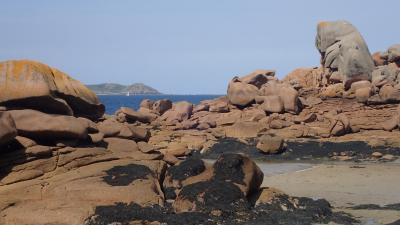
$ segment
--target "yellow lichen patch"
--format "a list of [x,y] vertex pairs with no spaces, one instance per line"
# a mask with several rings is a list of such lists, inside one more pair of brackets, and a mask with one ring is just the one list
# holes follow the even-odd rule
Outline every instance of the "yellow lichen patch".
[[95,93],[88,88],[79,81],[74,79],[68,75],[54,68],[51,68],[55,84],[58,92],[82,98],[88,102],[92,103],[93,104],[99,104],[99,101]]
[[53,86],[49,85],[48,80],[47,74],[51,74],[51,71],[49,67],[43,64],[37,62],[25,60],[16,61],[15,59],[11,61],[1,62],[0,65],[0,101],[14,100],[29,97],[50,95],[51,91],[55,89],[54,84]]
[[319,27],[317,28],[322,28],[327,26],[327,25],[330,23],[326,21],[323,21],[319,22],[317,26]]
[[9,60],[11,61],[0,62],[0,102],[15,100],[32,97],[48,96],[53,97],[57,97],[57,93],[61,93],[67,95],[71,95],[82,99],[91,104],[99,104],[99,101],[96,95],[89,89],[81,83],[62,72],[56,69],[51,68],[43,63],[27,60]]

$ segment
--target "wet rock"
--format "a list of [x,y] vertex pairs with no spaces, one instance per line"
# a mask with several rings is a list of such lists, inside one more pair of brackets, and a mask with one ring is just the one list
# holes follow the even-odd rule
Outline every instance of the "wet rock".
[[[69,115],[80,116],[96,120],[103,116],[105,108],[99,101],[96,95],[79,81],[75,80],[66,74],[58,70],[41,63],[27,60],[13,60],[13,61],[0,62],[0,80],[5,80],[0,85],[0,105],[6,106],[10,109],[17,108],[33,109],[47,113]],[[22,77],[25,79],[20,79]]]
[[33,110],[28,109],[24,110],[13,110],[9,111],[10,114],[15,122],[16,127],[19,135],[34,139],[49,139],[53,140],[60,139],[86,139],[88,135],[88,131],[89,127],[78,119],[74,117],[70,116],[56,115],[51,115],[40,112]]
[[0,145],[7,143],[13,139],[17,136],[17,131],[16,126],[13,119],[9,113],[5,112],[0,112]]
[[262,152],[268,154],[275,154],[281,152],[283,149],[283,139],[279,137],[276,136],[264,135],[258,139],[258,142],[256,147]]

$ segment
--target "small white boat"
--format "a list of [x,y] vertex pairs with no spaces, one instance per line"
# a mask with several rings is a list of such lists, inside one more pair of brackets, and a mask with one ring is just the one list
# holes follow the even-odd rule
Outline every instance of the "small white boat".
[[130,96],[130,92],[127,92],[126,96]]

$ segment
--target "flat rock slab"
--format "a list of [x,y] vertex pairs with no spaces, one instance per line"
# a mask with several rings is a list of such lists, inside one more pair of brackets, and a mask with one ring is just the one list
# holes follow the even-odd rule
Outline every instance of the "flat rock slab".
[[61,174],[48,178],[35,179],[4,186],[0,186],[0,224],[82,224],[85,219],[94,212],[96,206],[113,204],[116,202],[135,203],[144,206],[163,205],[164,199],[159,181],[166,168],[166,163],[161,161],[113,160],[115,161],[102,162],[86,166]]

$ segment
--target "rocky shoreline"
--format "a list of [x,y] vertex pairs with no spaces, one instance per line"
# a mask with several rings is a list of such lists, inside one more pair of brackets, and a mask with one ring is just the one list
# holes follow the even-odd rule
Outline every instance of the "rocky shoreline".
[[[317,29],[316,46],[321,54],[321,67],[296,69],[281,80],[276,79],[274,70],[257,70],[245,76],[235,77],[229,82],[226,96],[204,101],[197,105],[182,101],[174,103],[167,99],[155,101],[143,100],[138,111],[123,106],[113,115],[104,115],[105,109],[95,94],[78,81],[58,70],[41,63],[26,60],[0,62],[0,224],[300,224],[331,223],[340,224],[358,224],[358,219],[347,213],[335,210],[327,200],[291,196],[275,188],[262,186],[264,174],[253,160],[276,161],[342,161],[383,163],[396,161],[400,155],[400,75],[400,45],[394,45],[384,52],[371,55],[365,42],[355,27],[346,21],[319,23]],[[213,164],[202,159],[217,159]]]

